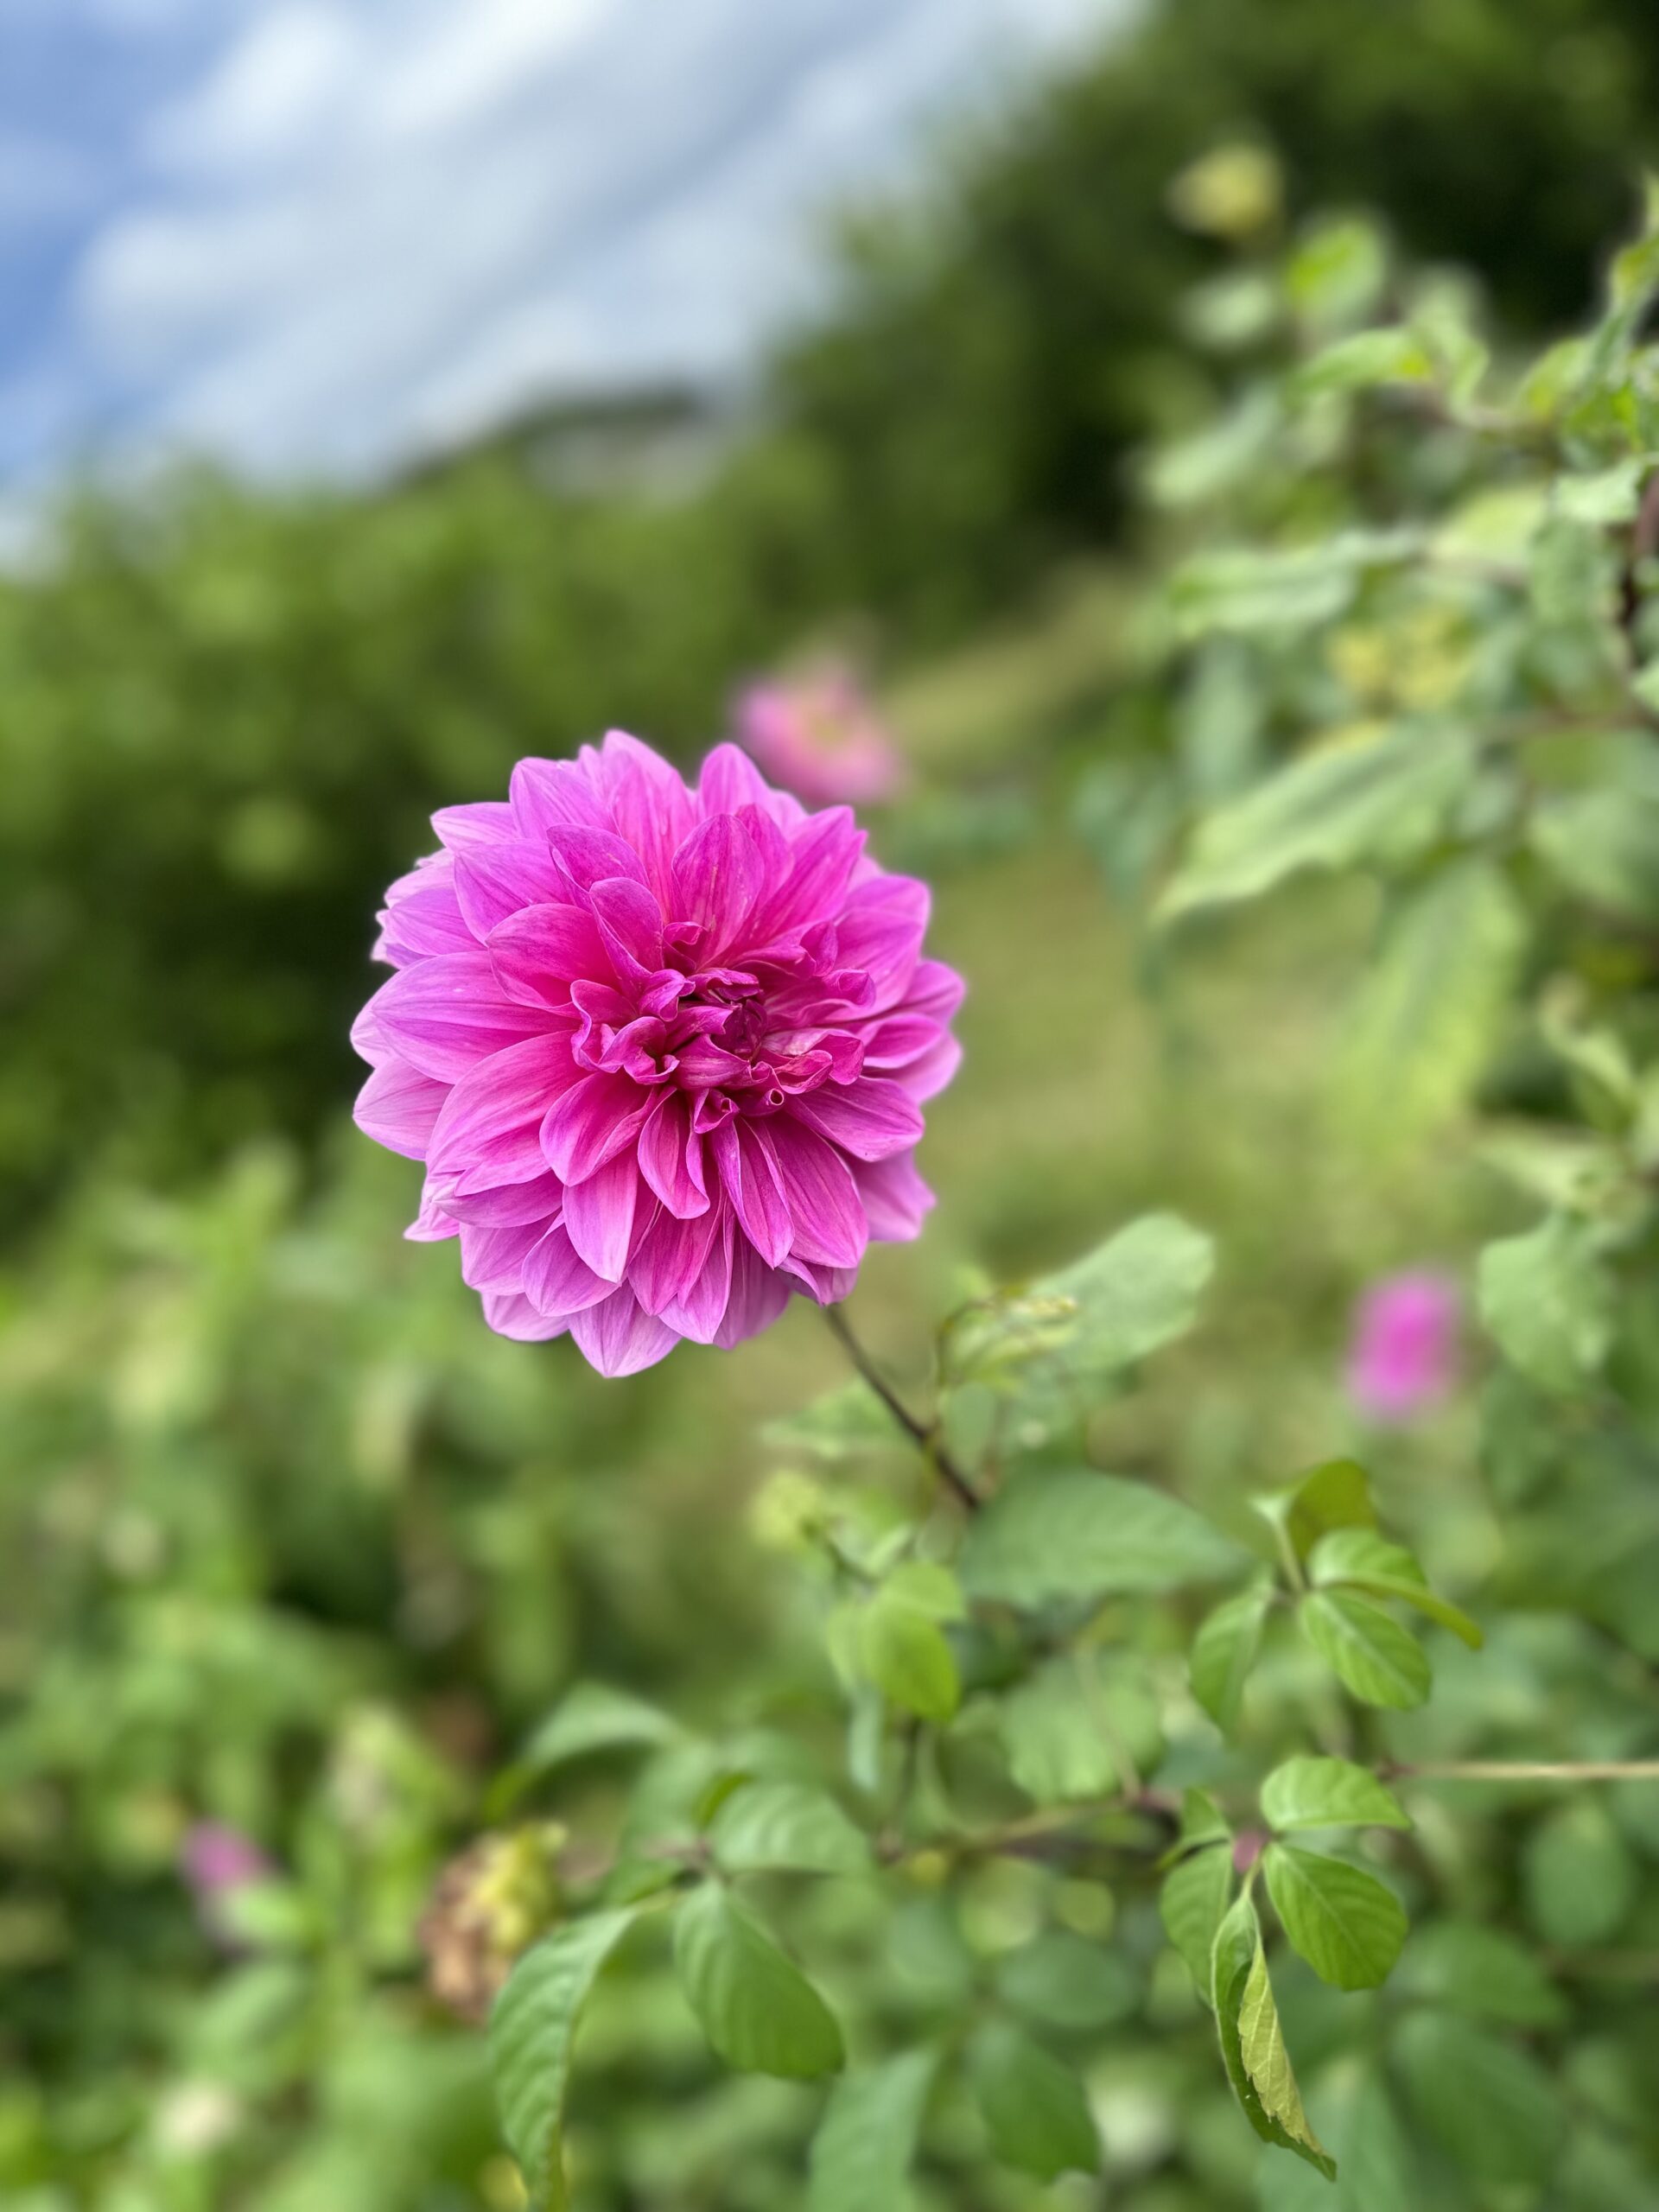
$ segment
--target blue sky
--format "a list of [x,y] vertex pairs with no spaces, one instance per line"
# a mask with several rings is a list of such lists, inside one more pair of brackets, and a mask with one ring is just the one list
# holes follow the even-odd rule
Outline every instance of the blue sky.
[[822,210],[847,195],[902,180],[929,123],[1001,96],[1019,76],[1122,13],[1122,0],[0,0],[0,485],[15,491],[89,455],[123,461],[190,449],[259,475],[362,474],[462,438],[541,393],[677,374],[719,378],[741,370],[765,332],[810,299]]

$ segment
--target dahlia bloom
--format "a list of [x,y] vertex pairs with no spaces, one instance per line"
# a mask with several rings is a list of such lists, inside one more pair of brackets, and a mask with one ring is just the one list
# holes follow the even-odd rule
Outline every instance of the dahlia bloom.
[[736,709],[736,735],[766,772],[810,804],[880,803],[897,794],[907,779],[904,759],[858,683],[849,671],[833,665],[789,682],[772,681],[753,684],[740,696]]
[[499,1333],[535,1341],[569,1333],[601,1373],[624,1376],[659,1361],[681,1338],[729,1347],[770,1325],[794,1292],[829,1304],[850,1289],[868,1241],[914,1238],[932,1198],[912,1161],[925,1102],[951,1078],[960,1053],[947,1028],[963,993],[955,972],[920,955],[930,899],[923,883],[879,869],[846,808],[809,815],[729,744],[709,754],[695,790],[645,745],[615,731],[574,760],[524,760],[512,772],[510,801],[455,806],[434,817],[442,849],[391,887],[375,954],[397,969],[358,1018],[353,1043],[373,1070],[355,1106],[359,1128],[428,1169],[416,1238],[460,1237],[461,1271]]
[[1446,1397],[1455,1378],[1459,1301],[1456,1286],[1444,1275],[1417,1270],[1383,1278],[1368,1288],[1358,1306],[1348,1364],[1348,1389],[1355,1405],[1366,1417],[1384,1423],[1402,1423]]

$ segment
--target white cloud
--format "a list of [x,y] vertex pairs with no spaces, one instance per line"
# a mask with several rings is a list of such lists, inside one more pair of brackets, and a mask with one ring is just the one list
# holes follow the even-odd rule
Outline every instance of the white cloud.
[[810,217],[821,202],[899,173],[917,122],[969,87],[1005,85],[1010,61],[1123,12],[1125,0],[256,0],[195,81],[155,117],[144,137],[148,170],[130,203],[91,241],[76,280],[83,340],[105,375],[153,394],[142,410],[145,435],[208,448],[253,470],[372,468],[424,445],[462,435],[545,390],[664,374],[720,375],[741,364],[760,334],[810,295]]

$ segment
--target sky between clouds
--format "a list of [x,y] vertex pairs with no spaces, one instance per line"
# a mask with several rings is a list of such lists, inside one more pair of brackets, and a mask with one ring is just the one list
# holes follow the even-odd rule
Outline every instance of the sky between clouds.
[[740,371],[765,333],[810,298],[821,213],[839,199],[902,179],[928,122],[1000,95],[1026,71],[1124,12],[1122,0],[0,0],[0,483],[18,486],[81,454],[204,450],[257,474],[361,473],[462,437],[546,392]]

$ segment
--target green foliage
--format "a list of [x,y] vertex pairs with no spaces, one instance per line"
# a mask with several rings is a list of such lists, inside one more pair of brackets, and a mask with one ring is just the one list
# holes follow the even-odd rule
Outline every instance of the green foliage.
[[821,1997],[753,1917],[724,1888],[711,1882],[679,1905],[675,1920],[675,1963],[680,1983],[715,2051],[732,2067],[798,2079],[839,2070],[844,2060],[841,2031]]
[[491,2056],[504,2133],[519,2164],[533,2204],[559,2212],[568,2201],[563,2182],[562,2138],[563,2107],[579,2016],[601,1967],[633,1919],[631,1910],[597,1915],[557,1929],[537,1943],[518,1961],[497,2002],[491,2022]]

